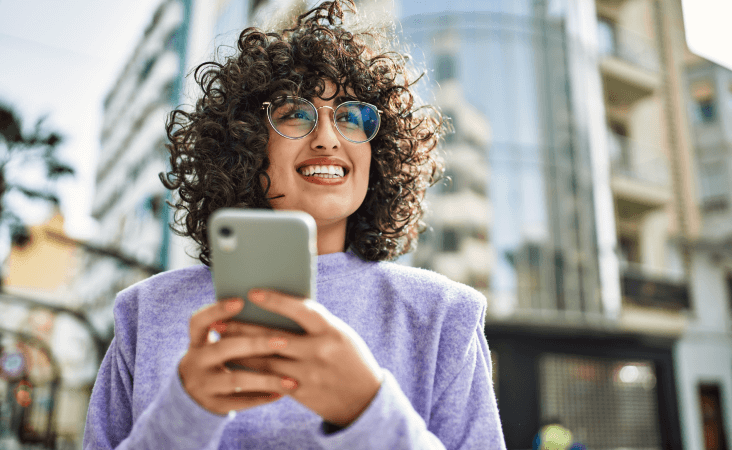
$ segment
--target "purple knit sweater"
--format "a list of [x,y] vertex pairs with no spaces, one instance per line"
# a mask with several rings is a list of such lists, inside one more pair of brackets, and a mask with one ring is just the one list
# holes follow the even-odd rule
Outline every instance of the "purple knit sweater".
[[92,393],[85,428],[84,449],[390,449],[506,449],[491,381],[490,357],[483,331],[486,304],[483,296],[475,290],[429,271],[383,262],[365,262],[351,252],[318,256],[317,301],[352,327],[363,338],[383,370],[384,380],[375,398],[358,419],[345,429],[330,433],[324,432],[322,418],[289,397],[223,417],[204,410],[186,393],[177,374],[178,363],[189,345],[189,318],[199,308],[216,300],[209,268],[199,266],[158,274],[119,293],[114,306],[115,337],[101,365]]

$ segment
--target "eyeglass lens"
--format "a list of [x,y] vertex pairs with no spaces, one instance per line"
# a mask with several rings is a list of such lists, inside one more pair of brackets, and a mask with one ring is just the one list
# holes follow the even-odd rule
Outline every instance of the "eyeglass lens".
[[[281,97],[272,102],[270,112],[271,123],[278,132],[290,138],[300,138],[311,132],[316,126],[317,115],[315,107],[304,99],[292,97]],[[334,112],[336,126],[339,132],[348,140],[360,143],[371,140],[378,130],[379,124],[378,112],[373,106],[360,102],[353,102],[342,103]]]

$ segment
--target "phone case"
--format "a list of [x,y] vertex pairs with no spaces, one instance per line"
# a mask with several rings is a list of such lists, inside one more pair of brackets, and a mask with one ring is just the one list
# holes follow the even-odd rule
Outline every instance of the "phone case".
[[215,212],[209,220],[208,235],[211,248],[211,269],[217,299],[239,297],[245,300],[244,308],[232,319],[301,334],[305,331],[293,320],[261,308],[247,300],[248,291],[255,288],[271,289],[292,295],[315,299],[317,263],[316,223],[308,213],[297,211],[278,211],[270,210],[225,208]]

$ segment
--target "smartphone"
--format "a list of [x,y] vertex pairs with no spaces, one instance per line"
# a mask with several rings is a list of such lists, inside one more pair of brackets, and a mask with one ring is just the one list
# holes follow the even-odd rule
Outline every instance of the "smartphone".
[[234,297],[245,299],[243,309],[231,319],[300,334],[306,333],[295,321],[262,308],[247,300],[248,291],[255,288],[271,289],[296,296],[312,299],[316,298],[317,246],[316,224],[312,216],[304,212],[257,209],[225,208],[214,212],[208,222],[208,237],[211,250],[211,270],[217,300]]

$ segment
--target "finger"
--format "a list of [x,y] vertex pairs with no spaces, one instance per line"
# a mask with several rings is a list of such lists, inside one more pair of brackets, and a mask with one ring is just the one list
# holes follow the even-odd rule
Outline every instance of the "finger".
[[200,347],[206,345],[209,329],[212,323],[229,319],[239,312],[243,307],[243,300],[234,298],[218,301],[199,310],[192,315],[190,322],[190,347]]
[[296,322],[309,334],[322,334],[328,329],[329,324],[325,317],[329,314],[325,308],[311,300],[293,296],[278,292],[260,289],[250,290],[247,298],[258,306],[289,318]]
[[[217,323],[217,331],[220,333],[221,337],[246,336],[253,336],[269,334],[273,334],[273,329],[263,326],[239,322],[238,320],[228,320]],[[287,333],[284,331],[277,331],[283,333]]]
[[297,382],[291,378],[270,374],[245,371],[233,371],[231,372],[220,372],[213,376],[215,382],[211,383],[213,389],[210,394],[219,396],[228,395],[235,395],[277,393],[283,395],[287,395],[297,388]]
[[247,370],[275,375],[283,377],[289,377],[294,378],[301,368],[303,363],[295,360],[274,355],[266,357],[256,357],[244,358],[230,361],[228,362],[234,365],[243,367]]
[[277,335],[262,335],[260,336],[244,336],[230,337],[208,345],[201,356],[201,364],[205,367],[215,367],[232,360],[245,358],[277,355],[297,360],[300,354],[310,354],[305,341]]
[[212,400],[206,409],[215,413],[222,415],[226,415],[231,411],[238,411],[273,402],[281,398],[284,395],[277,393],[262,392],[258,393],[245,393],[211,397]]

